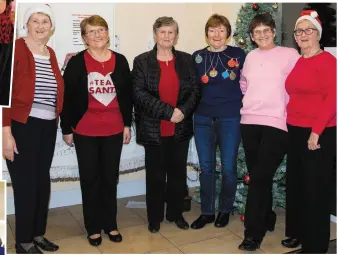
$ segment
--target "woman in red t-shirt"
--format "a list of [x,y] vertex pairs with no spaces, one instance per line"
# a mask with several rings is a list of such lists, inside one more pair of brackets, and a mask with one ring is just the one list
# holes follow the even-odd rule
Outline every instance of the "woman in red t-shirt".
[[289,248],[294,248],[302,244],[303,253],[326,253],[328,248],[330,233],[330,199],[328,199],[336,149],[336,59],[329,53],[321,49],[319,43],[322,32],[322,27],[316,11],[306,10],[301,13],[301,17],[297,20],[294,33],[296,41],[301,50],[302,57],[298,61],[286,80],[286,89],[290,97],[287,107],[287,121],[289,140],[289,148],[287,156],[286,211],[286,234],[288,238],[282,241],[282,245]]
[[74,56],[70,58],[64,73],[65,88],[64,107],[61,117],[61,124],[64,140],[69,146],[73,146],[74,140],[78,162],[83,205],[84,221],[89,243],[95,247],[102,243],[101,230],[105,231],[111,241],[116,242],[122,242],[122,237],[118,230],[116,219],[117,211],[116,193],[122,145],[130,142],[130,128],[132,116],[131,85],[131,76],[128,62],[123,55],[108,49],[109,43],[108,23],[99,15],[94,15],[83,20],[80,24],[82,37],[88,48]]

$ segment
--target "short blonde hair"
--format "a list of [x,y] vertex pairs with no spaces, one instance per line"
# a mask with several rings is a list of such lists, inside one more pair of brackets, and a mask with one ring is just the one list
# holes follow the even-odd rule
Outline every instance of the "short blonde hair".
[[94,26],[99,26],[103,27],[107,30],[109,30],[108,25],[108,24],[105,19],[98,15],[93,15],[91,16],[86,18],[81,21],[80,26],[81,30],[81,34],[83,37],[86,33],[86,27],[87,25]]
[[156,34],[157,29],[161,28],[159,27],[175,25],[176,27],[176,34],[179,34],[179,27],[177,22],[171,17],[163,16],[158,18],[153,25],[153,33]]

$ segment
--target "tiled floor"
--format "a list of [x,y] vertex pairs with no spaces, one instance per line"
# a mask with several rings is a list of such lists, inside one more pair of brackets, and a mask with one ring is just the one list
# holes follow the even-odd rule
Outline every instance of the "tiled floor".
[[[67,254],[130,253],[152,253],[167,254],[190,253],[217,253],[221,254],[238,253],[244,253],[237,248],[242,240],[244,227],[237,214],[231,216],[230,222],[227,227],[222,229],[216,228],[211,224],[200,230],[180,230],[174,225],[166,221],[161,224],[160,233],[152,234],[147,231],[146,209],[134,209],[124,208],[129,200],[138,201],[145,201],[145,196],[118,199],[118,223],[123,239],[123,243],[113,243],[104,234],[102,244],[98,247],[94,247],[89,245],[86,239],[86,234],[83,225],[82,205],[77,205],[60,208],[52,209],[49,214],[46,237],[58,244],[60,248],[56,253]],[[278,218],[275,231],[267,234],[261,246],[262,248],[254,253],[285,253],[292,250],[284,248],[280,245],[280,241],[284,236],[284,209],[277,209]],[[14,215],[9,215],[7,229],[7,253],[15,253],[14,244],[15,224]],[[200,205],[193,201],[191,211],[184,213],[185,218],[190,223],[198,217],[200,213]],[[336,224],[331,222],[331,239],[336,239]]]

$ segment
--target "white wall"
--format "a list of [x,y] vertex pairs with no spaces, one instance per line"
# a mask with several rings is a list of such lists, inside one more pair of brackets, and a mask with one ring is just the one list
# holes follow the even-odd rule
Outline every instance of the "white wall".
[[[157,17],[164,16],[171,16],[178,22],[180,30],[180,35],[176,48],[191,53],[206,46],[204,34],[204,27],[207,20],[214,12],[225,16],[229,19],[234,31],[234,26],[238,11],[242,4],[240,3],[219,3],[215,4],[209,3],[185,3],[181,4],[159,3],[117,3],[115,6],[115,24],[109,24],[110,28],[114,28],[115,32],[120,37],[120,52],[126,56],[131,67],[134,57],[148,50],[149,45],[152,39],[152,26]],[[52,183],[52,191],[50,205],[51,208],[81,203],[81,195],[79,186],[79,182],[59,182],[57,183]],[[120,176],[120,183],[118,187],[118,197],[125,197],[143,194],[145,193],[145,179],[144,171],[133,173]],[[14,208],[13,191],[9,186],[7,194],[7,214],[14,214]],[[56,30],[64,34],[64,40],[70,40],[69,36],[65,29],[66,24],[60,23],[56,25]],[[191,170],[187,173],[192,179],[196,179],[196,172]],[[194,186],[199,185],[199,182],[188,182],[189,186]],[[68,52],[63,49],[59,49],[63,53]],[[62,65],[63,59],[58,60]],[[96,4],[96,11],[100,4]],[[107,9],[107,3],[103,6]]]

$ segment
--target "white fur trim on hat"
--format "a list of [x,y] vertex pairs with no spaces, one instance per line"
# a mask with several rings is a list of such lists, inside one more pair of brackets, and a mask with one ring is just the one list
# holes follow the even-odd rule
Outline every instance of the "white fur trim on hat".
[[34,4],[32,7],[28,8],[24,15],[23,22],[23,27],[19,32],[19,37],[28,35],[27,34],[27,25],[28,21],[32,14],[37,13],[43,13],[49,16],[52,24],[51,30],[53,30],[55,27],[55,19],[52,11],[50,6],[46,4]]
[[297,19],[295,26],[295,31],[297,26],[297,25],[300,21],[305,20],[307,20],[311,22],[318,30],[319,34],[319,38],[321,38],[322,34],[322,26],[318,20],[316,18],[318,18],[318,13],[315,11],[311,11],[310,15],[304,15]]

